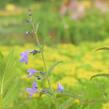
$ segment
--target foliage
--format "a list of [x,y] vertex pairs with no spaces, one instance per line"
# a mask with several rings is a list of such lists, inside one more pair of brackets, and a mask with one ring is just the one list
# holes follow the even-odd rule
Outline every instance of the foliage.
[[[51,78],[52,86],[55,90],[56,88],[56,83],[60,82],[64,85],[66,94],[65,92],[63,96],[62,94],[57,95],[58,101],[60,105],[60,109],[64,106],[67,109],[73,109],[71,108],[79,109],[83,108],[88,109],[93,109],[91,108],[98,109],[102,109],[102,104],[104,107],[103,109],[107,109],[105,105],[105,103],[108,107],[109,93],[108,95],[109,87],[109,79],[107,78],[93,78],[91,81],[90,78],[91,77],[96,74],[100,74],[104,73],[108,74],[108,61],[109,57],[107,51],[103,52],[100,51],[96,52],[96,48],[100,48],[104,45],[106,46],[109,42],[109,40],[105,40],[107,41],[102,42],[102,46],[100,42],[95,44],[87,44],[89,43],[82,44],[78,47],[70,44],[66,44],[60,45],[53,47],[45,47],[45,54],[48,67],[49,66],[53,66],[53,70],[54,69],[51,73],[52,73]],[[17,67],[19,68],[19,72],[21,72],[19,76],[17,76],[21,78],[20,80],[22,83],[18,92],[17,97],[14,95],[15,92],[11,95],[16,98],[13,103],[10,101],[11,107],[7,109],[28,109],[32,108],[33,109],[38,108],[43,109],[45,108],[50,109],[54,107],[52,100],[48,95],[44,95],[41,97],[37,94],[31,99],[30,99],[25,91],[26,86],[31,86],[31,80],[33,80],[33,78],[29,79],[27,77],[26,69],[31,68],[36,68],[41,71],[43,63],[39,60],[41,59],[39,55],[33,56],[31,55],[29,58],[29,62],[28,66],[22,65],[22,67]],[[17,55],[23,51],[27,50],[27,48],[37,48],[33,45],[28,45],[30,44],[23,46],[14,46],[14,47],[16,51],[16,56],[14,57],[20,57]],[[5,54],[4,58],[5,58],[9,51],[7,50],[12,47],[2,46],[0,48],[3,53],[4,54]],[[58,64],[57,60],[62,61],[58,66],[59,67],[55,67],[55,64]],[[52,62],[57,62],[53,65]],[[15,72],[15,69],[17,66],[13,68]],[[12,58],[12,52],[11,54],[11,60]],[[16,59],[18,58],[14,58],[14,62]],[[3,57],[2,53],[0,56]],[[13,73],[9,73],[11,74],[10,77]],[[4,67],[0,67],[0,69],[2,68]],[[6,106],[9,107],[10,105]],[[14,75],[18,74],[14,72],[16,74]],[[18,87],[19,89],[19,84]],[[7,99],[10,100],[9,98]]]
[[[60,5],[59,3],[53,4],[51,2],[51,4],[47,2],[46,4],[41,3],[34,5],[31,6],[33,10],[33,15],[34,21],[35,23],[39,23],[39,29],[38,33],[40,37],[41,41],[43,38],[44,43],[50,44],[54,43],[65,42],[71,42],[74,44],[78,44],[82,42],[89,41],[99,41],[108,38],[109,34],[108,32],[109,26],[107,22],[109,22],[109,14],[107,13],[102,13],[98,10],[94,8],[92,9],[88,9],[86,12],[84,17],[80,19],[76,20],[71,19],[69,16],[61,16],[59,11],[60,7]],[[19,43],[24,43],[25,40],[26,39],[21,37],[24,36],[25,31],[28,31],[30,27],[27,23],[26,25],[26,16],[25,11],[21,10],[24,11],[20,14],[17,14],[17,12],[15,12],[15,15],[2,16],[0,19],[0,31],[1,37],[0,35],[1,40],[0,43],[5,43],[8,41],[8,43],[12,44]],[[35,39],[29,38],[32,41]],[[6,38],[4,41],[4,34]],[[11,39],[10,42],[8,40]]]
[[[86,13],[82,19],[72,19],[68,16],[61,16],[57,13],[58,9],[47,3],[43,8],[38,8],[37,13],[35,7],[33,12],[29,9],[28,15],[28,19],[24,21],[28,23],[27,25],[21,24],[22,19],[25,19],[25,15],[21,11],[21,16],[16,12],[15,16],[11,15],[14,11],[8,16],[9,22],[5,23],[8,31],[4,31],[5,34],[11,31],[12,32],[14,27],[16,33],[19,33],[23,31],[27,30],[25,37],[27,39],[31,38],[32,42],[39,44],[37,45],[29,44],[21,46],[14,46],[14,51],[12,50],[9,54],[9,50],[13,46],[0,46],[1,53],[0,51],[0,109],[37,109],[35,108],[43,109],[47,108],[48,109],[93,109],[108,109],[109,99],[109,81],[108,77],[109,77],[108,65],[109,65],[108,61],[109,57],[107,53],[109,49],[109,47],[106,47],[109,42],[109,39],[95,44],[91,43],[79,43],[85,41],[96,41],[101,40],[107,38],[106,36],[108,27],[104,26],[108,20],[108,14],[104,14],[105,16],[105,22],[103,19],[102,13],[97,10],[90,10],[89,9],[90,13]],[[79,46],[68,44],[60,44],[56,46],[56,42],[68,42],[70,41],[75,44],[80,44]],[[55,43],[55,46],[46,46],[40,45],[43,41],[43,44],[48,43],[47,44],[51,43]],[[1,19],[7,21],[7,18],[3,16]],[[1,22],[1,26],[2,28],[5,22]],[[40,25],[35,26],[34,21]],[[18,58],[22,64],[19,65]],[[12,17],[16,21],[13,23]],[[49,10],[47,14],[45,10]],[[12,23],[15,24],[10,26],[11,22]],[[100,35],[99,40],[97,35]],[[37,35],[37,31],[38,31],[39,37]],[[43,39],[44,41],[41,40],[40,44],[40,39]],[[101,29],[104,31],[99,31]],[[19,53],[21,57],[19,58]],[[49,8],[46,6],[50,6]],[[93,14],[94,16],[90,16]],[[100,51],[104,50],[104,52]],[[38,30],[39,26],[39,32]]]
[[18,67],[18,63],[16,63],[16,60],[15,55],[13,51],[11,51],[7,57],[4,57],[0,52],[0,76],[1,74],[0,79],[0,102],[1,100],[0,105],[0,109],[4,109],[8,107],[6,106],[11,107],[11,105],[17,98],[19,94],[19,85],[18,87],[19,83],[19,79],[18,75],[19,77],[18,71],[19,73]]

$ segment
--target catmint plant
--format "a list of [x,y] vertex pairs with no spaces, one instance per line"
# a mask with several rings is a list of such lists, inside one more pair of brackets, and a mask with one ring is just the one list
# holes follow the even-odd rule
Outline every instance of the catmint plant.
[[[40,44],[39,38],[37,34],[38,28],[39,25],[35,25],[33,21],[32,13],[30,9],[29,8],[28,15],[28,20],[27,18],[28,23],[32,28],[32,32],[34,36],[38,49],[36,50],[37,49],[31,50],[32,51],[27,50],[21,53],[21,55],[20,62],[23,63],[28,64],[28,58],[30,54],[36,55],[36,54],[41,56],[41,57],[43,64],[43,68],[41,72],[40,70],[31,68],[27,69],[28,74],[28,78],[35,77],[35,78],[31,86],[31,87],[26,88],[26,91],[29,95],[31,97],[35,94],[37,93],[42,94],[49,94],[53,100],[54,102],[53,103],[55,104],[56,108],[57,109],[58,105],[57,106],[56,93],[62,93],[64,92],[64,88],[61,83],[58,83],[57,85],[57,89],[55,90],[52,88],[49,76],[49,74],[51,71],[56,65],[58,65],[59,62],[55,63],[53,67],[53,68],[52,68],[48,69],[46,63],[44,53],[44,48],[41,43]],[[37,82],[38,80],[42,81],[43,85],[39,88],[38,82]],[[46,86],[45,87],[44,82],[47,82],[48,85]],[[29,33],[31,32],[26,32],[27,36],[28,34]]]

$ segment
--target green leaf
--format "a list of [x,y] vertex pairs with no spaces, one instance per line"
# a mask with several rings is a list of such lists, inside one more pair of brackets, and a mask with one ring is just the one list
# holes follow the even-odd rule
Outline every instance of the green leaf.
[[2,98],[1,94],[0,97],[0,109],[3,109]]
[[0,51],[0,59],[4,58],[3,57],[3,55]]
[[105,50],[109,50],[109,47],[104,47],[96,49],[96,51]]
[[1,61],[0,61],[1,63],[4,62],[2,63],[4,64],[0,64],[0,74],[2,74],[2,75],[0,79],[1,82],[0,83],[1,93],[3,106],[4,108],[9,106],[10,102],[11,103],[17,98],[19,90],[19,85],[18,87],[19,83],[19,76],[18,72],[19,72],[17,60],[15,54],[16,53],[12,50],[7,57],[3,57],[5,58]]
[[0,88],[1,86],[1,82],[3,75],[3,73],[5,68],[5,64],[3,54],[2,56],[0,52]]
[[6,108],[9,104],[11,104],[13,100],[17,99],[16,96],[20,91],[19,90],[19,81],[18,80],[14,82],[17,82],[15,83],[11,86],[10,87],[8,91],[3,100],[3,103]]
[[56,62],[49,68],[48,72],[49,76],[51,73],[55,68],[56,67],[61,63],[62,63],[62,61],[58,61]]
[[106,73],[102,74],[98,74],[94,75],[89,79],[91,80],[97,77],[105,77],[109,78],[109,74],[104,74]]

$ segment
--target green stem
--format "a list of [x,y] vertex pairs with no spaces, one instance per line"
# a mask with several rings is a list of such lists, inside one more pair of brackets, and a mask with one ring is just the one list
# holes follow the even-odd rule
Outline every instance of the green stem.
[[[43,67],[44,70],[47,74],[47,79],[50,90],[53,92],[50,81],[47,67],[44,55],[44,51],[41,46],[38,35],[37,36],[38,26],[37,24],[37,29],[35,26],[31,15],[31,19],[32,23],[31,21],[32,25],[33,32],[35,35],[35,39],[41,53],[42,63],[43,61],[44,69]],[[53,93],[53,97],[54,103],[56,107],[56,109],[58,109],[58,103],[57,102],[56,95],[57,94]]]
[[44,55],[44,52],[42,48],[37,34],[38,29],[38,25],[37,28],[35,26],[33,22],[32,16],[31,15],[32,27],[33,31],[35,35],[35,39],[38,46],[40,50],[41,54],[42,61],[44,66],[44,70],[47,74],[47,78],[48,84],[50,89],[53,89],[51,87],[50,80],[49,80],[47,67]]

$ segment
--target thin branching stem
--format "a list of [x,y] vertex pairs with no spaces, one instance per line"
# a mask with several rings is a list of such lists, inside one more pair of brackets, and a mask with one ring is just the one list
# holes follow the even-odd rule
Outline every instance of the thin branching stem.
[[36,28],[35,25],[36,24],[34,24],[32,16],[31,17],[31,21],[33,32],[34,33],[36,42],[40,50],[41,54],[42,61],[44,65],[44,70],[47,74],[47,78],[48,84],[50,89],[52,90],[52,89],[48,75],[48,71],[45,59],[44,55],[44,51],[42,47],[41,46],[41,42],[40,44],[39,38],[37,34],[38,29],[39,25],[39,23]]
[[59,109],[57,101],[55,92],[53,92],[50,81],[47,67],[44,55],[44,51],[39,40],[38,34],[37,34],[39,26],[39,25],[38,23],[36,27],[35,24],[34,24],[32,16],[30,16],[31,24],[32,28],[35,38],[35,40],[38,46],[41,53],[41,56],[44,67],[43,65],[43,70],[47,73],[46,77],[47,75],[47,79],[49,87],[52,92],[53,96],[53,100],[56,107],[56,109]]

